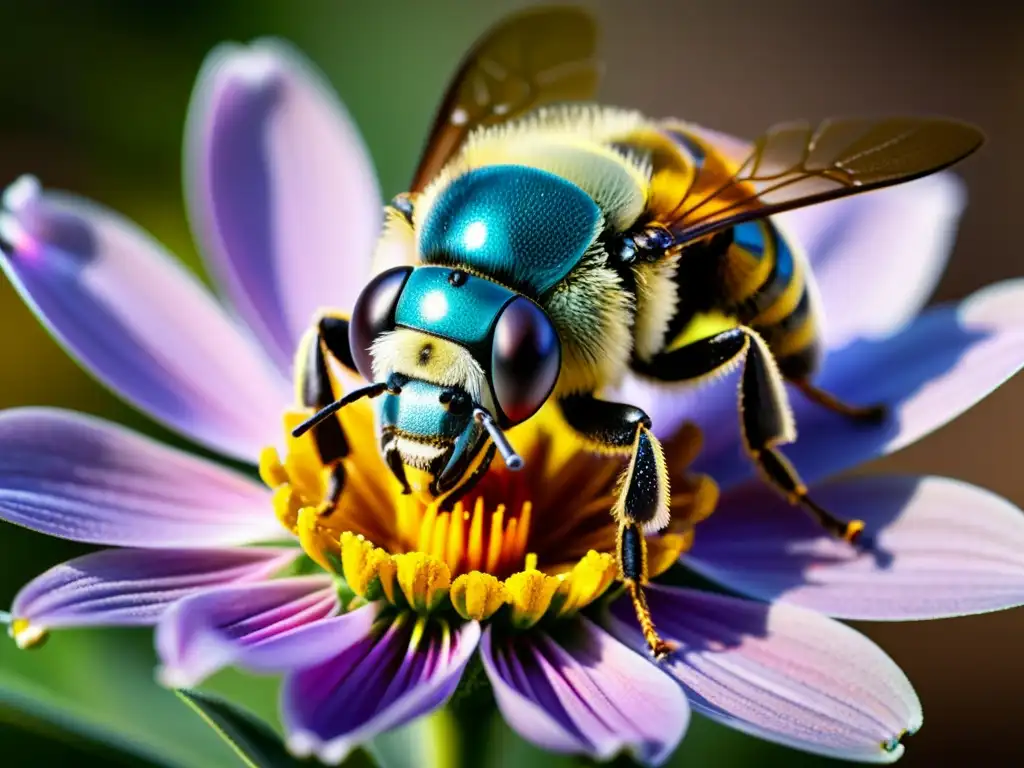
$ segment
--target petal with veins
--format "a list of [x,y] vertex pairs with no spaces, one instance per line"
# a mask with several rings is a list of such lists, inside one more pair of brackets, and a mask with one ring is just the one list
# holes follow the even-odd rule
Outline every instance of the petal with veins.
[[229,300],[265,345],[282,372],[289,373],[300,336],[320,308],[350,309],[367,276],[374,243],[380,227],[382,204],[371,160],[355,125],[322,76],[298,52],[280,41],[260,40],[248,46],[224,45],[211,53],[199,77],[190,108],[186,136],[186,180],[190,218],[205,255]]
[[290,387],[245,331],[231,318],[198,281],[144,231],[109,210],[70,196],[40,190],[36,181],[25,176],[5,191],[0,219],[0,233],[5,249],[0,264],[22,297],[51,332],[83,366],[120,395],[152,417],[200,443],[236,458],[254,462],[261,448],[275,439],[280,410],[291,401]]
[[173,449],[103,420],[59,409],[23,408],[0,412],[0,519],[57,537],[87,543],[150,548],[209,548],[279,539],[286,536],[273,514],[269,489],[233,471]]

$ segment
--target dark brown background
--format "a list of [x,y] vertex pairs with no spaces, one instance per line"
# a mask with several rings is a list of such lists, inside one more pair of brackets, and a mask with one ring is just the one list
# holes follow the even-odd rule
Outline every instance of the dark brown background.
[[[385,194],[397,192],[413,166],[431,111],[452,68],[470,41],[503,12],[499,6],[455,2],[370,4],[331,2],[96,2],[6,0],[0,7],[0,182],[31,169],[49,185],[74,190],[127,212],[196,266],[182,217],[178,167],[181,128],[191,82],[205,52],[220,39],[276,34],[291,38],[327,72],[363,130],[379,167]],[[660,2],[592,4],[605,26],[608,70],[603,100],[663,115],[676,115],[736,134],[752,136],[774,121],[853,113],[918,112],[947,114],[982,125],[991,141],[960,170],[969,185],[970,203],[950,266],[936,298],[955,300],[992,281],[1024,274],[1020,242],[1024,134],[1024,16],[1009,3],[880,2],[664,0]],[[907,766],[1018,764],[1022,761],[1020,692],[1024,686],[1024,610],[944,622],[860,627],[888,650],[915,683],[926,710],[925,728],[908,742]],[[954,476],[988,487],[1024,505],[1024,378],[1018,378],[941,432],[883,462],[879,468]],[[126,420],[164,438],[166,434],[127,410],[64,357],[4,283],[0,288],[0,359],[5,361],[0,404],[57,403]],[[76,549],[4,529],[4,602],[22,580]],[[791,752],[749,752],[751,763],[793,765]]]

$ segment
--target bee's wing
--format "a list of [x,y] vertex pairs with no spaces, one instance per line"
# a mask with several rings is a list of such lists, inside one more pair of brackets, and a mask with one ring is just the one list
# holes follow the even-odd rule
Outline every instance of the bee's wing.
[[[983,143],[983,134],[971,125],[950,120],[930,118],[889,118],[877,120],[863,119],[827,120],[815,128],[805,124],[776,126],[755,141],[745,159],[733,173],[722,173],[722,163],[704,163],[681,201],[663,223],[671,230],[677,244],[686,243],[736,224],[823,201],[908,181],[943,169],[975,151]],[[716,145],[706,132],[694,131],[690,137],[699,145]]]
[[431,180],[457,150],[468,133],[477,127],[505,121],[541,105],[554,102],[588,100],[595,94],[600,74],[600,64],[596,57],[597,28],[593,19],[581,8],[567,7],[534,10],[511,16],[492,30],[471,49],[462,62],[440,106],[410,191],[419,191]]

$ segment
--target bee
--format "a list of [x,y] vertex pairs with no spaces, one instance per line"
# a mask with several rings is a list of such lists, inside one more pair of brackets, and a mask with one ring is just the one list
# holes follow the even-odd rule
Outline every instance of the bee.
[[[486,472],[497,452],[513,471],[524,463],[504,434],[551,402],[588,449],[625,458],[626,470],[611,513],[618,523],[617,562],[652,653],[660,659],[668,652],[649,617],[642,589],[646,579],[645,536],[669,524],[667,464],[647,413],[632,405],[599,398],[627,372],[661,383],[697,382],[742,365],[738,399],[744,447],[765,481],[836,536],[854,543],[864,524],[838,519],[816,503],[779,448],[797,437],[784,381],[823,407],[856,420],[879,420],[884,409],[844,403],[812,384],[821,351],[813,275],[800,249],[773,224],[772,214],[915,179],[947,167],[977,150],[984,137],[964,122],[931,118],[844,119],[773,127],[743,151],[693,124],[590,104],[599,81],[595,23],[578,8],[538,9],[505,19],[467,54],[443,100],[410,188],[387,205],[377,256],[402,265],[381,272],[365,286],[350,315],[322,312],[299,354],[298,376],[304,404],[318,412],[294,431],[312,433],[326,466],[333,468],[327,506],[343,494],[347,443],[339,419],[328,417],[358,398],[379,397],[378,426],[381,454],[402,488],[450,506]],[[330,357],[372,383],[335,399],[327,368]],[[701,334],[713,317],[718,330]]]

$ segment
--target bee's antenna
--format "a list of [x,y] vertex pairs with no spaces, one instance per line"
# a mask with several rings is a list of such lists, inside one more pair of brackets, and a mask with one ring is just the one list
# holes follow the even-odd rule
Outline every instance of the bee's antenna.
[[296,438],[300,437],[315,426],[347,405],[362,398],[374,398],[389,390],[396,395],[401,388],[390,388],[388,383],[374,383],[353,391],[324,407],[293,429],[292,436]]
[[473,412],[474,417],[486,430],[500,453],[506,465],[510,470],[517,471],[523,467],[524,463],[522,457],[517,454],[489,412],[481,406],[475,405]]

